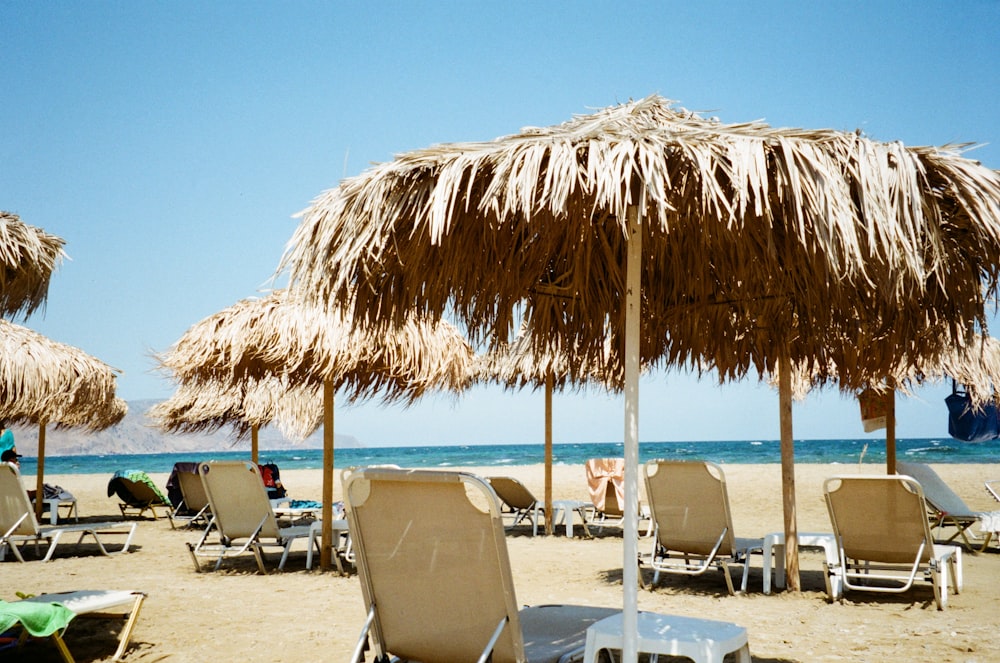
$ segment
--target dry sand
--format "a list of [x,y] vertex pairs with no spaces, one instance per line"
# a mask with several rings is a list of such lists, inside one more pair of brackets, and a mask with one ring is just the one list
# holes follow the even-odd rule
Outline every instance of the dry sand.
[[[53,562],[16,563],[10,555],[1,566],[3,599],[13,600],[16,592],[42,593],[81,589],[139,589],[149,593],[125,661],[346,661],[365,618],[357,576],[304,570],[305,543],[298,543],[285,572],[258,576],[252,554],[229,562],[219,572],[196,573],[184,542],[197,540],[197,532],[171,529],[168,520],[140,520],[132,554],[102,558],[91,545],[75,556],[72,542],[62,543]],[[802,592],[762,594],[760,558],[755,558],[747,595],[728,596],[723,579],[713,572],[702,578],[665,577],[654,591],[639,590],[639,609],[735,622],[748,628],[753,661],[1000,661],[1000,604],[997,600],[1000,556],[995,547],[983,554],[965,554],[965,590],[950,597],[948,611],[936,611],[929,582],[899,596],[852,592],[843,603],[827,603],[823,582],[821,552],[802,551]],[[528,527],[511,532],[507,537],[518,601],[523,605],[565,602],[620,607],[622,554],[621,531],[587,539],[562,535],[531,537]],[[737,536],[759,536],[783,529],[778,465],[729,465],[725,467]],[[850,466],[800,465],[796,471],[799,531],[831,530],[820,490],[824,477],[857,470]],[[120,519],[116,501],[106,496],[107,475],[57,475],[46,478],[76,494],[84,519]],[[999,465],[939,465],[936,470],[974,509],[991,510],[1000,508],[983,489],[984,480],[1000,478]],[[65,637],[78,661],[107,660],[115,650],[117,627],[110,631],[99,622],[75,620]],[[587,499],[583,466],[554,469],[555,499]],[[293,498],[317,499],[322,477],[318,470],[286,470],[281,475]],[[465,468],[480,474],[507,474],[518,477],[538,495],[542,495],[542,466],[509,468]],[[58,660],[50,646],[36,644],[3,660],[20,661]],[[639,547],[643,552],[652,544],[643,538]],[[865,473],[876,473],[879,467],[865,466]],[[162,487],[166,475],[152,476]]]

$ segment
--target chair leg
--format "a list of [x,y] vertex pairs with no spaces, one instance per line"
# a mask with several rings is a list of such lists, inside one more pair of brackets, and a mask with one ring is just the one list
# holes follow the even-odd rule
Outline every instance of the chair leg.
[[58,632],[54,632],[50,637],[58,650],[62,659],[66,663],[74,663],[74,660],[64,640]]
[[146,595],[144,594],[138,594],[119,637],[119,645],[112,659],[114,661],[120,660],[126,649],[130,641],[132,633],[138,618],[139,612]]

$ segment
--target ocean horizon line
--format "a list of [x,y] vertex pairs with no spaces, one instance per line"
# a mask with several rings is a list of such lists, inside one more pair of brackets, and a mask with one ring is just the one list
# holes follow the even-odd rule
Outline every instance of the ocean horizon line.
[[[470,466],[498,467],[532,465],[544,462],[544,443],[472,444],[460,445],[415,445],[391,447],[364,447],[334,448],[334,462],[337,467],[388,464],[418,468],[442,468]],[[249,459],[249,448],[224,450],[172,451],[157,453],[45,456],[45,474],[110,474],[122,470],[142,470],[148,473],[170,472],[176,462]],[[641,442],[639,446],[640,463],[656,458],[697,458],[724,464],[769,464],[781,462],[780,440],[701,440],[697,441]],[[1000,463],[1000,440],[971,443],[937,437],[899,439],[896,443],[896,457],[914,462],[983,464]],[[827,438],[795,440],[795,462],[809,464],[884,464],[886,460],[884,440]],[[584,464],[589,457],[622,457],[623,442],[572,442],[553,444],[553,463],[557,465]],[[259,449],[258,461],[276,463],[282,469],[322,469],[323,450],[316,448]],[[37,458],[25,456],[21,462],[23,475],[37,473]]]

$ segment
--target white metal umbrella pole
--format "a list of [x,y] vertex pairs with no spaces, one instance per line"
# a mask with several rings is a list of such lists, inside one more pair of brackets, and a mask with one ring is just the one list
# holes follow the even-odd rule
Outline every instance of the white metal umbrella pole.
[[638,657],[638,456],[638,407],[640,355],[642,235],[637,206],[631,205],[627,209],[628,233],[626,268],[625,325],[625,389],[624,446],[625,476],[623,549],[623,640],[622,663],[637,663]]
[[[553,461],[552,416],[552,400],[554,377],[552,370],[549,370],[546,376],[545,393],[545,439],[544,443],[545,465],[544,473],[545,531],[546,535],[552,535],[552,516],[553,512],[552,499],[552,465]],[[570,514],[566,514],[567,519]]]

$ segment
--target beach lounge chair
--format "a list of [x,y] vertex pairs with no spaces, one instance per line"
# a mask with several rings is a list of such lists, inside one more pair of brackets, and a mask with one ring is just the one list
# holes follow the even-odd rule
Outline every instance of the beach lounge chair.
[[[839,550],[839,569],[827,568],[827,577],[836,572],[842,577],[844,589],[898,593],[908,591],[919,573],[930,577],[938,609],[944,610],[947,604],[949,577],[955,594],[960,591],[960,551],[957,546],[935,544],[932,538],[921,484],[911,477],[899,475],[877,476],[834,476],[824,481],[824,493]],[[828,579],[827,588],[831,601],[835,597]]]
[[350,661],[360,663],[369,644],[378,660],[391,655],[407,660],[449,663],[491,660],[495,663],[556,661],[567,652],[583,652],[587,627],[619,610],[580,606],[535,606],[518,610],[498,497],[483,479],[465,473],[364,468],[352,471],[346,479],[345,493],[360,582],[368,617]]
[[989,480],[983,483],[987,491],[996,501],[1000,502],[1000,480]]
[[624,514],[622,506],[624,502],[624,458],[593,458],[587,460],[585,464],[588,488],[595,515],[594,522],[600,525],[621,525]]
[[[215,571],[224,560],[252,550],[261,573],[266,573],[263,554],[263,547],[279,547],[284,550],[277,569],[283,569],[294,541],[300,538],[308,539],[310,532],[308,525],[279,528],[257,466],[251,462],[235,461],[213,461],[199,464],[198,469],[210,507],[212,518],[197,544],[187,543],[196,569],[200,572],[203,568],[198,558],[204,556],[216,558]],[[214,532],[219,540],[215,543],[208,542]]]
[[115,473],[109,483],[107,489],[108,497],[117,496],[120,501],[119,505],[123,518],[131,516],[141,517],[147,510],[151,512],[154,519],[158,517],[157,508],[162,509],[162,515],[168,516],[172,508],[170,501],[166,495],[159,489],[145,472],[136,470],[123,470]]
[[956,531],[943,543],[950,543],[960,538],[963,544],[970,550],[975,549],[970,538],[977,541],[981,550],[989,543],[989,537],[980,543],[977,534],[969,529],[978,522],[1000,518],[1000,512],[985,512],[973,510],[944,482],[932,467],[926,464],[897,461],[896,468],[898,473],[915,478],[921,485],[931,519],[935,528],[940,530],[946,527],[955,527]]
[[14,633],[17,637],[10,643],[10,647],[22,647],[29,637],[50,637],[64,662],[73,663],[73,658],[63,637],[71,621],[77,617],[112,619],[120,619],[124,621],[117,650],[110,660],[115,661],[120,660],[129,643],[143,602],[146,596],[144,592],[118,590],[78,591],[39,595],[12,602],[0,601],[0,633]]
[[[17,469],[8,464],[0,464],[0,562],[4,559],[9,549],[20,562],[25,561],[19,546],[29,543],[39,544],[45,540],[48,545],[43,561],[50,561],[63,534],[79,534],[78,545],[88,536],[92,535],[102,555],[111,555],[129,551],[137,523],[109,522],[40,527],[34,513],[34,509],[27,495]],[[100,536],[125,535],[126,540],[120,549],[112,551],[105,547]]]
[[735,594],[730,568],[731,562],[742,566],[741,593],[747,589],[751,553],[763,553],[763,539],[748,539],[735,537],[724,473],[719,465],[705,461],[651,460],[644,465],[645,486],[654,525],[653,549],[650,561],[654,574],[650,588],[655,587],[661,572],[686,575],[701,575],[714,566],[723,570],[729,594]]
[[526,520],[532,525],[532,536],[537,535],[539,519],[544,513],[544,507],[535,497],[525,485],[515,478],[504,476],[493,476],[486,479],[505,507],[504,511],[512,517],[510,528],[514,527]]
[[168,498],[175,507],[169,515],[172,528],[176,528],[176,521],[185,522],[185,527],[192,527],[198,524],[207,525],[210,515],[208,499],[201,478],[197,472],[198,463],[190,462],[183,462],[175,464],[167,483]]

